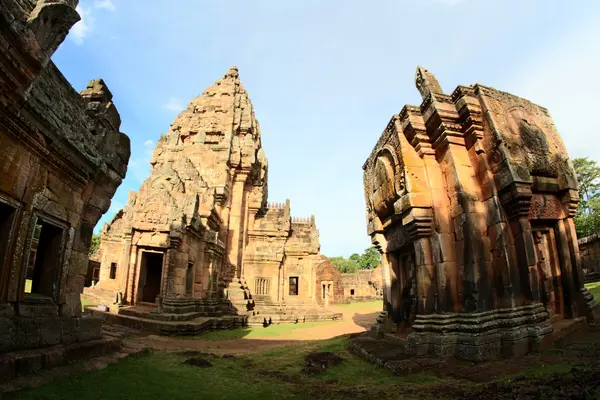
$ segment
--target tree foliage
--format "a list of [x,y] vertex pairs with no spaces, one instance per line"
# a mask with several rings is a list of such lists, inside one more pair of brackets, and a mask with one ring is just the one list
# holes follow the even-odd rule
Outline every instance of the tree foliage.
[[93,234],[91,239],[91,243],[89,251],[89,256],[91,256],[99,249],[100,245],[101,239],[100,235],[96,234]]
[[353,273],[358,270],[367,269],[375,269],[381,262],[381,258],[380,254],[376,248],[373,246],[368,248],[361,254],[353,253],[348,259],[344,257],[331,257],[330,259],[334,266],[342,273]]
[[579,184],[580,200],[578,212],[575,218],[575,224],[577,233],[579,237],[585,237],[596,233],[600,233],[600,166],[598,166],[596,161],[586,158],[574,158],[573,163]]

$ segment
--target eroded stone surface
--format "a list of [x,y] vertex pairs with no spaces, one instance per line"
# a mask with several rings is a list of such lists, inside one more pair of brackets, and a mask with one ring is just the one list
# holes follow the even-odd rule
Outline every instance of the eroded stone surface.
[[113,195],[125,176],[130,151],[129,138],[120,131],[120,118],[106,84],[100,79],[90,81],[86,90],[78,94],[50,59],[72,25],[80,19],[76,11],[77,0],[5,0],[0,8],[0,157],[0,325],[0,353],[20,354],[14,364],[18,374],[37,370],[40,366],[53,367],[64,361],[61,354],[38,349],[67,345],[78,348],[78,355],[84,357],[88,348],[86,342],[99,340],[102,334],[100,320],[81,317],[80,294],[83,290],[92,233],[97,221],[108,209]]
[[433,74],[419,66],[414,81],[424,100],[420,106],[406,106],[391,119],[364,166],[364,186],[368,217],[368,233],[383,255],[385,312],[378,329],[384,331],[409,330],[407,349],[408,353],[448,355],[474,360],[523,354],[544,346],[552,329],[549,322],[586,316],[592,319],[597,305],[585,289],[573,220],[578,201],[576,176],[563,143],[547,110],[522,98],[481,85],[459,86],[450,96],[444,93]]
[[328,260],[320,254],[319,237],[314,218],[291,217],[289,200],[284,203],[268,203],[268,164],[261,142],[261,131],[250,99],[240,80],[237,68],[232,66],[225,75],[192,101],[174,120],[167,134],[161,136],[153,153],[151,174],[137,193],[131,192],[127,204],[104,229],[98,260],[100,264],[100,279],[96,287],[85,290],[87,295],[105,299],[112,304],[116,293],[121,293],[124,304],[133,305],[145,302],[156,304],[158,313],[179,313],[190,319],[197,313],[212,315],[220,313],[255,314],[257,320],[290,307],[297,307],[288,313],[301,318],[311,307],[316,315],[321,312],[317,300],[324,305],[336,301],[335,290],[340,290],[338,274],[334,279]]

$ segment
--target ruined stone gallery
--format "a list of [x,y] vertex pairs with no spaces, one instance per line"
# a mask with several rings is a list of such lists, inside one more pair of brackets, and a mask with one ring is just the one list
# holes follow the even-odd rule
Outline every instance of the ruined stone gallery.
[[152,307],[143,316],[151,319],[158,312],[195,316],[222,313],[250,316],[250,322],[262,323],[265,318],[278,322],[331,318],[335,315],[324,308],[342,298],[339,273],[320,252],[319,237],[314,217],[291,217],[290,203],[267,203],[268,164],[261,142],[261,131],[248,95],[240,81],[237,68],[233,67],[225,75],[188,104],[171,125],[168,133],[159,139],[151,161],[151,175],[142,185],[138,193],[131,193],[127,204],[103,230],[98,259],[101,263],[98,283],[84,294],[111,304],[118,294],[126,304]]
[[[151,160],[151,174],[101,232],[101,246],[92,263],[88,257],[93,231],[125,176],[130,155],[130,139],[120,131],[121,120],[110,91],[103,79],[94,79],[78,94],[50,59],[79,17],[75,0],[1,0],[0,19],[0,380],[121,349],[122,336],[111,336],[108,327],[172,334],[191,334],[246,325],[340,320],[342,314],[332,305],[345,301],[382,299],[382,313],[366,339],[402,342],[402,354],[452,356],[473,361],[522,355],[550,345],[559,332],[569,332],[597,318],[598,304],[584,287],[583,266],[600,274],[598,236],[577,240],[573,219],[579,199],[576,177],[562,141],[547,110],[524,99],[480,85],[460,86],[450,95],[444,94],[433,74],[418,67],[415,83],[424,100],[420,106],[406,106],[392,117],[363,167],[369,236],[382,255],[382,267],[343,275],[321,252],[315,216],[293,217],[290,201],[268,202],[268,165],[252,103],[234,66],[182,110],[158,141]],[[82,313],[82,299],[109,307]]]
[[406,106],[391,119],[364,166],[364,186],[368,217],[368,233],[383,254],[385,315],[379,327],[380,332],[407,332],[407,352],[415,354],[455,355],[460,358],[475,360],[524,354],[551,343],[554,324],[569,325],[594,318],[598,305],[585,288],[573,218],[577,210],[578,188],[575,173],[562,141],[547,110],[522,98],[481,85],[460,86],[450,95],[444,93],[433,74],[418,67],[415,80],[424,102],[419,106]]
[[115,350],[121,342],[108,338],[103,338],[101,320],[88,316],[82,316],[80,298],[88,266],[88,253],[94,226],[109,207],[111,198],[124,177],[130,154],[129,138],[119,131],[121,121],[112,99],[111,93],[102,80],[93,80],[80,94],[75,91],[50,59],[70,28],[79,18],[73,1],[21,1],[3,0],[0,9],[0,326],[0,354],[13,352],[0,357],[0,380],[43,367],[52,367],[70,360]]

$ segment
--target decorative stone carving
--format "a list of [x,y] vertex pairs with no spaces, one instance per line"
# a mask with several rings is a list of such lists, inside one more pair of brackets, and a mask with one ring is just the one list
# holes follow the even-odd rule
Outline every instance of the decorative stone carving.
[[[551,341],[551,321],[574,319],[581,316],[594,319],[598,308],[584,287],[572,215],[578,199],[575,175],[564,146],[546,109],[524,99],[481,85],[457,88],[450,97],[444,93],[432,73],[418,66],[414,81],[423,99],[421,107],[405,106],[399,115],[393,117],[363,167],[368,220],[368,233],[383,254],[386,321],[382,326],[393,324],[412,326],[412,333],[408,335],[407,351],[416,354],[453,354],[460,358],[478,360],[522,354],[539,345]],[[405,170],[403,193],[392,185],[396,157]],[[404,293],[415,297],[412,313],[403,312],[402,305],[407,303]]]

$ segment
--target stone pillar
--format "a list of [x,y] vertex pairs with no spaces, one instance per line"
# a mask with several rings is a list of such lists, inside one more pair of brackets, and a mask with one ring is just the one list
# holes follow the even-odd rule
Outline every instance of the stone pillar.
[[229,257],[229,261],[230,265],[234,265],[236,269],[236,277],[241,279],[242,275],[243,245],[245,226],[245,218],[247,218],[245,203],[247,194],[245,189],[248,176],[248,172],[244,171],[238,171],[235,176],[231,195],[229,219],[229,230],[227,240],[227,253]]
[[180,243],[180,239],[176,238],[170,237],[169,247],[166,252],[165,256],[166,260],[163,261],[163,264],[166,268],[166,275],[165,284],[162,292],[163,298],[169,298],[174,297],[174,281],[176,258],[177,250]]
[[136,245],[132,245],[130,248],[128,264],[128,278],[125,291],[126,291],[126,300],[131,304],[136,303],[136,296],[140,289],[136,286],[139,284],[139,278],[140,268],[139,264],[138,255],[139,250]]

